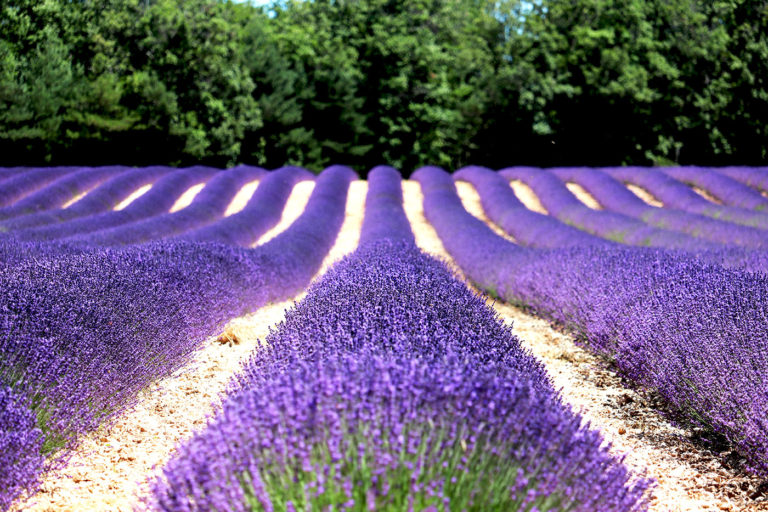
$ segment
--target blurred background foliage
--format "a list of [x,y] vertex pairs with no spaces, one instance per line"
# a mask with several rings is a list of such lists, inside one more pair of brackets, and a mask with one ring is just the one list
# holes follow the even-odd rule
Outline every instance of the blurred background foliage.
[[221,0],[0,0],[0,165],[205,164],[224,166],[241,162],[269,167],[298,163],[316,171],[331,163],[348,164],[361,172],[380,163],[392,164],[407,173],[422,164],[436,164],[451,169],[470,163],[499,167],[510,165],[608,165],[635,164],[768,165],[768,0],[331,0],[281,1],[266,7]]

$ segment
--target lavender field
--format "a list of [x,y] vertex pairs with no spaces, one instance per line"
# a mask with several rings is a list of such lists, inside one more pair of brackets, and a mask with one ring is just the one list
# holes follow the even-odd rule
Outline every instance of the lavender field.
[[437,167],[421,167],[406,180],[393,167],[375,167],[363,179],[346,166],[331,166],[316,175],[295,166],[269,170],[248,166],[229,168],[5,168],[0,173],[0,510],[321,511],[529,511],[768,510],[768,168],[736,168],[463,168],[451,174]]

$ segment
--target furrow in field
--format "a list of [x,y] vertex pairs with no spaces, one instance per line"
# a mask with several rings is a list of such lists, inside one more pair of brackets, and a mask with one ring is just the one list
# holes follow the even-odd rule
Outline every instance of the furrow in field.
[[127,197],[119,203],[114,207],[114,211],[119,211],[124,209],[128,206],[134,201],[149,191],[153,187],[152,183],[142,186],[133,192]]
[[660,208],[664,206],[662,202],[645,189],[631,183],[625,183],[624,185],[633,193],[647,204],[650,206],[658,207]]
[[[564,400],[578,410],[591,425],[601,430],[616,455],[625,455],[625,463],[634,471],[641,472],[647,469],[647,474],[658,482],[649,511],[683,512],[725,510],[768,510],[768,503],[758,503],[747,499],[759,483],[756,479],[739,475],[723,466],[717,455],[686,441],[685,432],[673,426],[656,412],[655,405],[632,390],[625,388],[617,374],[607,369],[603,361],[576,345],[571,337],[551,327],[547,321],[528,314],[518,307],[488,299],[491,304],[504,321],[511,324],[524,345],[545,365],[555,387],[560,389]],[[443,246],[435,230],[424,216],[421,191],[418,182],[404,181],[404,206],[419,247],[445,261],[455,272],[462,273]]]
[[306,180],[298,183],[294,186],[286,202],[280,222],[261,236],[253,245],[253,247],[266,243],[281,233],[291,225],[303,212],[315,186],[314,181]]
[[594,210],[603,210],[603,208],[597,200],[582,186],[576,183],[571,182],[567,182],[566,186],[571,193],[580,201],[586,206]]

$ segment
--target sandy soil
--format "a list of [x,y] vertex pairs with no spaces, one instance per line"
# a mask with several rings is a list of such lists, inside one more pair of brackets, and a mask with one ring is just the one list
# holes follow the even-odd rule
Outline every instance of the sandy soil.
[[[147,492],[147,482],[173,453],[175,446],[203,426],[219,405],[221,396],[231,378],[239,369],[250,353],[257,348],[270,329],[282,320],[286,309],[302,297],[303,293],[287,301],[262,307],[253,313],[231,321],[225,331],[237,337],[238,343],[218,343],[215,337],[209,339],[187,365],[169,377],[153,384],[145,391],[139,403],[120,417],[113,425],[83,439],[66,468],[51,474],[44,480],[41,491],[26,502],[19,505],[18,510],[43,511],[127,511],[132,509],[142,494]],[[326,257],[316,278],[336,261],[356,248],[359,240],[367,182],[355,181],[351,185],[346,207],[346,217],[334,246]],[[301,196],[311,192],[311,188],[303,186]]]
[[124,209],[134,201],[146,193],[152,188],[153,184],[148,184],[139,188],[132,193],[122,201],[115,206],[113,210],[118,211]]
[[625,186],[633,193],[647,204],[651,206],[658,207],[663,207],[663,203],[649,192],[645,189],[633,184],[629,183],[625,183]]
[[576,183],[569,182],[565,185],[571,193],[581,202],[588,207],[594,210],[602,210],[603,208],[595,198],[585,189],[580,185]]
[[311,180],[305,180],[296,184],[292,190],[286,202],[281,219],[276,225],[261,236],[253,245],[254,247],[267,242],[286,229],[295,219],[299,217],[304,210],[314,188],[315,182]]
[[474,186],[468,182],[458,181],[455,184],[459,196],[465,209],[484,222],[498,235],[513,243],[517,243],[514,237],[504,231],[497,225],[491,222],[485,215],[480,197]]
[[[557,330],[544,321],[508,304],[489,300],[490,304],[513,329],[524,345],[544,363],[555,387],[561,390],[564,401],[579,411],[592,426],[601,430],[617,456],[624,456],[626,464],[639,474],[645,471],[658,482],[650,510],[680,512],[727,510],[744,511],[768,510],[768,502],[752,500],[748,497],[757,490],[760,481],[724,467],[718,454],[710,452],[691,442],[684,431],[673,426],[656,411],[657,405],[642,395],[625,387],[615,373],[607,369],[604,362],[576,345],[571,337]],[[419,183],[405,182],[404,187],[405,207],[419,247],[435,255],[457,270],[432,227],[424,218]],[[477,213],[472,197],[463,186],[462,200],[469,206],[470,213]],[[481,220],[487,221],[483,213]]]
[[708,191],[702,188],[694,186],[690,186],[694,191],[702,197],[709,201],[718,205],[724,204],[717,198]]
[[536,212],[547,215],[549,213],[541,203],[535,192],[526,184],[519,180],[510,180],[510,186],[519,200],[529,209]]
[[199,183],[187,189],[176,201],[169,211],[169,213],[173,213],[187,207],[192,203],[199,192],[204,188],[206,183]]
[[250,199],[257,189],[260,182],[260,180],[255,180],[248,183],[242,187],[234,197],[228,206],[224,214],[224,218],[237,213],[245,207]]

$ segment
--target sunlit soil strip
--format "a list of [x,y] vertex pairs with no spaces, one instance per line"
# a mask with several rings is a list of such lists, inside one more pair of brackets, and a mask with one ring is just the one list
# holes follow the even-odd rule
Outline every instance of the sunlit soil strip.
[[[561,390],[564,401],[574,407],[593,427],[601,430],[606,440],[612,444],[612,452],[618,456],[625,455],[624,463],[637,474],[644,471],[658,482],[649,510],[653,512],[669,511],[678,512],[729,510],[758,510],[743,503],[732,502],[727,496],[738,483],[722,466],[714,456],[682,439],[684,432],[668,423],[634,391],[624,388],[616,374],[605,369],[602,361],[574,344],[572,338],[554,329],[544,320],[524,313],[521,309],[488,298],[488,302],[506,323],[512,326],[524,345],[544,364],[555,388]],[[460,274],[459,270],[443,246],[436,232],[424,216],[421,191],[418,182],[406,181],[403,185],[405,211],[415,235],[417,245],[423,250],[440,258]],[[731,487],[723,484],[729,480],[734,483]]]
[[191,187],[184,192],[177,200],[174,204],[169,211],[169,213],[173,213],[187,207],[192,203],[199,192],[205,187],[205,183],[200,183]]
[[237,213],[245,207],[252,196],[255,192],[259,184],[260,180],[255,180],[244,185],[238,192],[232,200],[224,214],[224,218]]
[[315,185],[314,181],[307,180],[297,183],[293,188],[286,202],[280,222],[261,236],[253,245],[253,247],[266,243],[289,227],[301,214],[304,210],[313,190]]
[[146,193],[152,188],[153,184],[146,184],[138,189],[132,193],[117,205],[114,209],[116,211],[122,210],[128,206],[134,201]]
[[548,212],[541,203],[538,197],[532,189],[526,184],[519,180],[510,180],[510,186],[517,197],[528,209],[546,215]]
[[62,210],[67,208],[81,199],[87,194],[100,185],[102,183],[97,183],[86,190],[78,194],[68,201],[64,203],[61,207]]
[[625,183],[625,185],[630,191],[647,204],[651,206],[658,207],[663,207],[663,203],[658,199],[646,190],[636,185],[629,183]]
[[594,210],[602,210],[603,208],[595,198],[585,189],[581,185],[574,183],[570,182],[565,185],[571,193],[581,202],[586,206]]
[[694,191],[702,197],[711,202],[718,205],[723,205],[722,201],[721,201],[706,190],[695,186],[690,186]]
[[[173,375],[149,387],[136,407],[120,417],[113,427],[85,438],[66,468],[45,478],[41,492],[21,506],[20,510],[46,511],[50,510],[63,511],[102,510],[119,511],[133,510],[142,495],[148,492],[147,484],[153,474],[165,464],[177,444],[205,425],[207,418],[216,411],[229,381],[274,326],[284,318],[285,311],[303,296],[303,292],[290,300],[266,306],[251,314],[234,319],[227,324],[226,333],[238,343],[221,343],[212,338],[194,356],[191,362]],[[321,275],[334,263],[355,249],[358,245],[363,217],[367,182],[356,181],[351,184],[346,205],[345,219],[338,236],[315,279]]]
[[483,209],[481,199],[474,186],[468,182],[458,181],[456,185],[458,195],[465,209],[472,215],[485,223],[498,235],[513,243],[518,243],[515,239],[504,231],[497,225],[487,218]]

